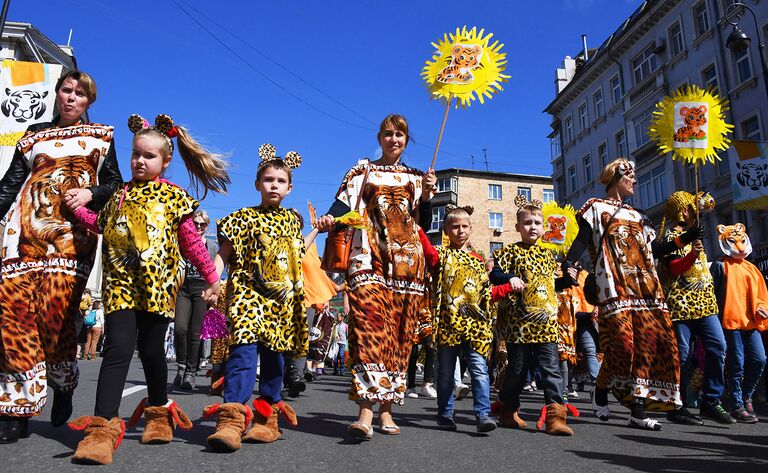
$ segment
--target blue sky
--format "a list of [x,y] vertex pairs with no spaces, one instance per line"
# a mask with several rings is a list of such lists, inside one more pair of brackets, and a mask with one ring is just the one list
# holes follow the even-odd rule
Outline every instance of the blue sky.
[[[589,47],[597,47],[641,2],[618,0],[483,1],[479,2],[429,1],[232,1],[176,0],[227,46],[213,38],[171,0],[144,1],[72,0],[53,6],[48,0],[11,1],[8,20],[29,22],[54,41],[64,44],[73,28],[72,44],[80,68],[95,76],[100,96],[89,112],[93,121],[115,125],[117,152],[124,178],[129,179],[130,135],[125,123],[132,112],[153,121],[155,114],[167,113],[215,150],[230,153],[233,184],[228,195],[208,197],[202,204],[215,220],[241,207],[258,204],[259,197],[253,186],[260,144],[271,141],[281,154],[294,149],[303,155],[304,163],[294,174],[294,189],[283,204],[305,211],[308,199],[322,212],[330,205],[344,173],[358,158],[377,155],[376,133],[379,121],[388,113],[402,113],[409,119],[414,143],[406,151],[405,162],[424,170],[429,166],[444,108],[430,99],[419,73],[434,51],[430,44],[461,25],[484,27],[505,45],[510,79],[492,100],[461,110],[451,109],[436,168],[472,167],[470,155],[475,155],[475,169],[484,169],[482,149],[486,147],[490,170],[550,175],[549,116],[541,112],[554,97],[554,73],[565,55],[575,56],[581,48],[581,34],[587,34]],[[188,176],[177,154],[167,177],[185,187]]]

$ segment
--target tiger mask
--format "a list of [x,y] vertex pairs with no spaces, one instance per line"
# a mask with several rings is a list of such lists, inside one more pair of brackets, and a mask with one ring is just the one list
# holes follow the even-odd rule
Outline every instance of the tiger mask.
[[726,256],[736,259],[743,259],[747,257],[751,254],[753,249],[744,224],[740,223],[736,223],[732,225],[717,225],[718,241],[721,249]]

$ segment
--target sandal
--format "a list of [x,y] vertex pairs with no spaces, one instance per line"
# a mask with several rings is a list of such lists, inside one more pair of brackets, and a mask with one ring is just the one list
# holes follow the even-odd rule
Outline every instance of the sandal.
[[382,434],[387,435],[399,435],[400,433],[400,427],[394,424],[390,425],[386,425],[380,424],[380,430]]
[[631,427],[645,430],[658,431],[662,431],[662,424],[658,421],[650,418],[640,419],[634,417],[630,415],[628,425]]
[[347,427],[347,433],[351,436],[359,440],[371,440],[373,433],[373,426],[357,422],[354,422]]

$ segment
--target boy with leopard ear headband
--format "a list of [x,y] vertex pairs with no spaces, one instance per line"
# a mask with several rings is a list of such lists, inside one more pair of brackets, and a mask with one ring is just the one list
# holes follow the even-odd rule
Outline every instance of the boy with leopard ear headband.
[[[281,202],[292,191],[292,170],[301,164],[301,156],[293,151],[280,158],[271,144],[264,144],[258,149],[262,161],[258,169],[255,185],[261,196],[261,205],[241,209],[217,221],[220,249],[215,259],[216,270],[223,271],[225,264],[229,265],[229,295],[228,308],[230,352],[224,377],[223,403],[205,407],[205,417],[218,413],[216,432],[208,437],[207,443],[213,450],[229,453],[240,448],[241,442],[268,443],[276,440],[283,434],[278,425],[278,413],[282,413],[291,425],[297,425],[296,413],[280,398],[284,373],[284,351],[296,356],[306,355],[308,348],[308,329],[303,301],[304,293],[301,263],[305,250],[299,219],[292,211],[281,206]],[[259,397],[253,401],[255,412],[247,405],[255,384],[257,365],[260,365]]]
[[[690,362],[693,352],[692,342],[695,336],[702,340],[705,353],[704,379],[699,414],[720,424],[729,425],[735,422],[722,406],[720,400],[725,391],[724,373],[726,342],[718,316],[719,311],[715,297],[713,279],[708,268],[707,259],[701,239],[696,239],[692,243],[681,246],[675,251],[660,259],[659,274],[672,322],[676,333],[680,357],[680,389],[683,406],[667,413],[667,419],[674,423],[692,425],[704,425],[703,419],[687,410],[686,399],[691,373]],[[662,242],[680,241],[682,234],[698,225],[698,209],[709,210],[714,209],[714,201],[709,194],[700,193],[696,195],[683,191],[676,191],[670,195],[664,205],[664,216],[660,232]]]
[[495,285],[510,283],[513,293],[502,299],[499,303],[496,332],[500,340],[506,340],[508,364],[498,402],[493,403],[492,410],[503,427],[525,428],[527,423],[519,417],[520,397],[528,368],[529,353],[533,352],[539,361],[546,404],[545,411],[546,433],[552,435],[570,436],[574,433],[566,424],[566,410],[563,397],[563,381],[560,371],[557,343],[559,338],[556,293],[570,286],[570,280],[577,278],[576,268],[569,268],[565,277],[555,278],[557,265],[552,251],[536,244],[543,233],[542,203],[538,201],[528,202],[524,196],[517,196],[515,203],[518,207],[516,229],[520,234],[521,241],[507,246],[493,253],[495,265],[490,275],[491,283]]

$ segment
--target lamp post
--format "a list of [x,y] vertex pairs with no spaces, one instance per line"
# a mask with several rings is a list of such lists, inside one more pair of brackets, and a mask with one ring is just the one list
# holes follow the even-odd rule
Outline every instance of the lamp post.
[[[762,69],[763,81],[766,91],[768,97],[768,69],[765,58],[765,44],[763,41],[758,22],[755,13],[750,7],[743,3],[739,2],[734,2],[726,10],[724,18],[729,24],[733,26],[733,29],[726,41],[726,47],[733,52],[741,52],[747,50],[751,43],[751,38],[741,30],[738,26],[742,18],[742,14],[737,12],[738,8],[742,8],[749,11],[754,20],[758,42],[760,62]],[[728,17],[734,16],[733,20]]]

